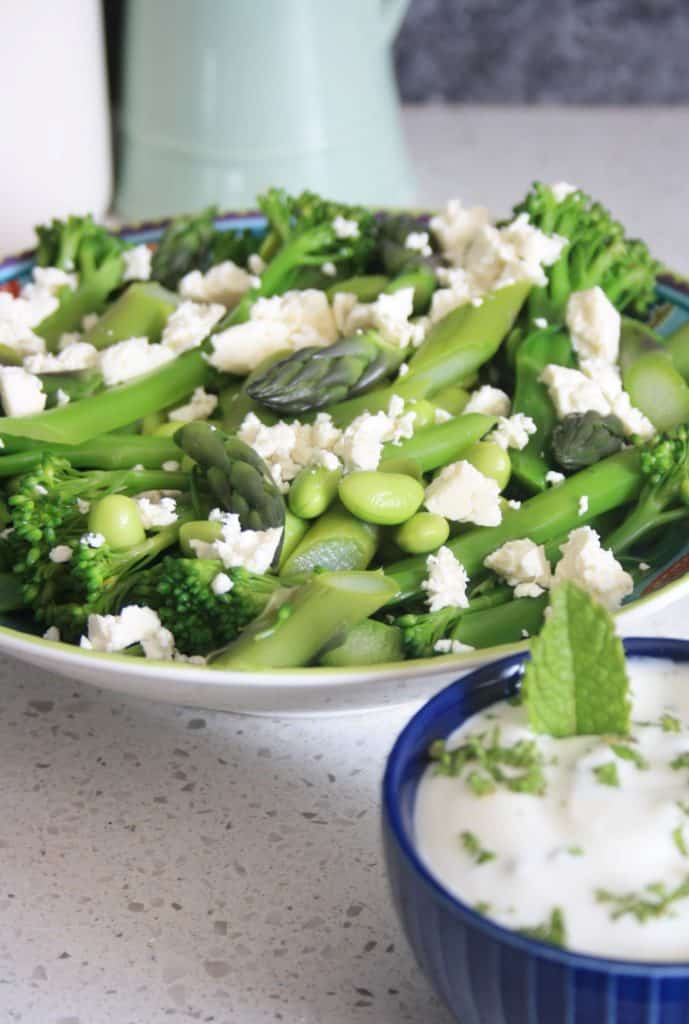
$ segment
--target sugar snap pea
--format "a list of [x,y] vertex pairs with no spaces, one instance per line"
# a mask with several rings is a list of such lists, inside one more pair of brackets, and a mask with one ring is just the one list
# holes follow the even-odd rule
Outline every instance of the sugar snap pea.
[[632,404],[647,416],[657,430],[664,431],[689,421],[689,387],[672,362],[665,353],[644,353],[632,364],[623,375],[624,386],[630,397]]
[[383,446],[382,464],[391,459],[410,458],[418,462],[423,472],[428,472],[457,460],[462,452],[488,432],[497,423],[496,418],[476,413],[470,413],[459,416],[442,424],[436,424],[415,432],[413,436],[398,443],[389,442]]
[[289,492],[288,501],[289,507],[293,514],[304,519],[313,519],[323,514],[335,498],[342,473],[340,468],[329,469],[321,465],[313,465],[302,468],[292,482]]
[[340,481],[338,492],[342,504],[353,514],[367,522],[382,525],[395,525],[405,522],[417,511],[424,499],[424,488],[419,482],[404,474],[374,471],[357,471],[349,474]]
[[380,622],[374,619],[365,619],[341,635],[334,638],[319,656],[318,664],[329,667],[350,667],[399,661],[404,659],[404,648],[402,632],[399,627]]
[[322,517],[316,520],[284,564],[281,571],[284,576],[295,575],[304,572],[311,572],[318,568],[341,571],[366,569],[375,554],[379,537],[378,528],[351,515],[339,502],[335,502]]

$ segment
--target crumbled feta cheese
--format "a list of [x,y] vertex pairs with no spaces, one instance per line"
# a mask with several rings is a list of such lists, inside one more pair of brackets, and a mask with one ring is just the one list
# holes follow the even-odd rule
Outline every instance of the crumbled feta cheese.
[[210,268],[206,273],[194,269],[182,277],[179,283],[179,292],[187,299],[208,303],[221,303],[227,307],[232,307],[253,285],[253,276],[232,261],[227,260]]
[[175,499],[170,497],[162,497],[156,502],[145,496],[135,498],[143,527],[146,531],[171,525],[176,522],[178,518]]
[[587,495],[582,495],[579,500],[578,505],[578,515],[582,516],[586,515],[589,510],[589,499]]
[[572,530],[564,544],[560,546],[562,557],[555,568],[554,583],[570,580],[589,592],[592,596],[610,610],[618,609],[624,598],[633,591],[633,578],[624,570],[611,551],[601,548],[599,535],[589,525]]
[[640,562],[638,567],[640,571],[645,572],[647,572],[652,567],[646,562]]
[[373,303],[359,303],[353,294],[340,291],[334,295],[332,311],[337,331],[340,335],[349,336],[361,330],[373,328],[379,331],[385,341],[389,344],[405,348],[411,344],[417,346],[423,339],[424,329],[423,324],[412,322],[414,289],[410,286],[389,294],[380,294]]
[[404,362],[399,366],[398,373],[398,378],[404,377],[409,371],[409,363]]
[[621,322],[620,314],[602,289],[597,286],[587,290],[572,293],[567,300],[565,318],[574,349],[581,358],[593,357],[603,359],[610,363],[615,363],[618,357]]
[[507,501],[508,507],[513,510],[517,510],[521,508],[522,502],[518,500],[511,499]]
[[136,463],[132,468],[132,470],[137,472],[139,471],[143,471],[145,468],[143,464],[141,463]]
[[221,538],[209,543],[198,540],[191,540],[190,544],[197,557],[219,559],[227,569],[242,566],[252,572],[263,574],[270,568],[282,536],[282,527],[270,528],[264,531],[242,530],[238,515],[214,509],[208,517],[210,522],[218,522],[221,527]]
[[[33,306],[27,299],[13,297],[9,292],[0,292],[0,344],[4,345],[15,350],[21,355],[45,351],[45,340],[34,333],[32,327],[39,323],[42,317],[37,315]],[[48,296],[53,304],[53,309],[57,307],[57,301]]]
[[453,414],[443,408],[437,407],[434,411],[434,424],[437,425],[448,422],[454,418]]
[[428,232],[424,231],[417,231],[415,232],[410,232],[406,237],[404,244],[406,248],[420,253],[424,256],[429,256],[433,253],[430,244],[430,240]]
[[473,290],[480,295],[520,281],[527,281],[537,286],[546,286],[547,278],[543,268],[554,264],[568,240],[558,235],[547,235],[530,224],[528,214],[522,212],[515,220],[501,228],[485,226],[476,235],[467,251],[463,264],[472,281]]
[[528,538],[506,542],[484,560],[484,565],[506,580],[509,586],[514,587],[514,597],[537,597],[552,585],[552,572],[546,557],[544,546],[536,544]]
[[100,354],[100,368],[106,387],[111,387],[146,374],[175,359],[175,353],[172,349],[161,344],[151,344],[147,337],[141,336],[121,341],[103,350]]
[[321,273],[329,277],[335,277],[337,274],[337,268],[335,264],[331,261],[327,261],[321,265]]
[[49,552],[49,558],[53,563],[60,564],[68,562],[72,557],[73,552],[71,546],[64,544],[60,544],[52,548]]
[[354,419],[344,431],[340,443],[335,446],[335,451],[343,460],[346,471],[377,469],[382,456],[383,444],[389,442],[396,444],[403,439],[412,438],[416,413],[412,410],[405,412],[404,400],[400,396],[392,395],[387,412],[381,411],[375,414],[366,412]]
[[93,312],[83,316],[81,322],[82,331],[86,332],[90,330],[94,327],[100,318],[98,313]]
[[124,268],[123,281],[144,280],[150,279],[152,262],[152,252],[146,244],[139,244],[123,252]]
[[211,582],[211,590],[216,596],[220,596],[231,591],[234,585],[232,580],[226,573],[220,572],[215,576]]
[[291,291],[279,296],[258,299],[252,307],[249,321],[228,328],[213,335],[211,340],[213,349],[208,362],[222,371],[242,375],[249,373],[267,357],[284,349],[295,351],[307,346],[323,347],[333,343],[337,336],[335,317],[324,292],[314,289]]
[[548,327],[548,320],[543,317],[537,317],[533,319],[534,326],[540,329],[544,329]]
[[336,237],[340,239],[355,238],[359,236],[359,226],[357,221],[346,218],[339,213],[332,221],[332,227],[335,233]]
[[445,466],[426,489],[424,502],[427,509],[455,522],[471,522],[481,526],[498,526],[502,519],[499,487],[496,481],[484,475],[465,459]]
[[99,352],[95,347],[85,342],[72,342],[61,349],[58,355],[50,353],[40,353],[26,356],[23,363],[24,367],[28,372],[36,374],[45,373],[67,373],[93,367],[99,362]]
[[168,460],[163,462],[161,468],[166,472],[175,472],[179,471],[180,467],[179,461],[175,460]]
[[442,654],[454,653],[455,654],[471,652],[476,649],[470,645],[464,644],[457,640],[449,638],[441,638],[435,642],[433,650],[437,653]]
[[464,207],[459,199],[450,199],[443,211],[430,219],[430,227],[434,234],[446,259],[455,266],[462,266],[468,248],[481,228],[492,223],[492,217],[485,207]]
[[96,532],[88,532],[80,538],[80,544],[96,549],[102,547],[106,542],[105,536],[103,534]]
[[430,611],[435,612],[447,607],[457,607],[464,608],[468,607],[467,587],[469,578],[464,568],[447,546],[441,546],[436,553],[429,555],[426,561],[427,577],[421,585],[427,596],[426,600]]
[[258,253],[252,253],[248,259],[248,268],[252,274],[260,276],[264,271],[266,266],[265,262]]
[[91,503],[84,499],[78,497],[75,502],[78,510],[80,514],[85,515],[90,511]]
[[550,484],[552,486],[556,486],[562,483],[566,479],[565,474],[554,470],[550,470],[546,473],[545,478],[546,484]]
[[198,420],[204,420],[211,416],[217,406],[218,400],[217,396],[206,392],[203,387],[197,387],[188,403],[173,410],[168,413],[168,420],[173,421],[188,422]]
[[479,413],[487,416],[506,417],[509,413],[511,401],[508,395],[503,390],[485,384],[472,393],[463,411],[465,413]]
[[3,439],[1,437],[0,439],[0,450],[5,448],[5,443]]
[[527,639],[531,636],[528,630],[524,628],[521,629],[521,634],[520,634],[523,639]]
[[635,434],[647,440],[656,433],[653,425],[640,410],[633,407],[628,394],[623,390],[619,369],[605,360],[598,358],[581,359],[580,371],[553,364],[546,366],[539,379],[545,383],[560,419],[572,413],[581,413],[592,410],[604,415],[614,414],[621,420],[627,436]]
[[475,292],[475,283],[466,270],[460,267],[439,267],[436,272],[436,276],[442,287],[438,288],[432,295],[429,316],[430,322],[434,323],[441,319],[455,309],[479,299],[480,295]]
[[119,615],[89,615],[87,624],[88,636],[81,638],[81,646],[95,651],[114,652],[123,650],[135,644],[141,644],[146,657],[166,660],[172,658],[174,649],[174,638],[171,632],[163,627],[157,612],[147,606],[130,605],[123,608]]
[[0,396],[4,412],[8,416],[19,416],[32,415],[42,412],[45,407],[47,397],[43,390],[43,386],[40,378],[20,367],[10,366],[2,366],[0,370]]
[[66,287],[74,291],[78,284],[78,275],[72,272],[68,272],[56,267],[48,267],[34,266],[32,273],[33,282],[25,286],[22,292],[30,300],[37,290],[44,290],[53,295],[59,295],[60,290]]
[[496,427],[489,435],[488,439],[493,441],[506,450],[510,447],[521,451],[529,442],[529,437],[537,431],[537,427],[533,419],[522,413],[516,413],[509,417],[500,416]]
[[225,313],[225,307],[218,303],[207,305],[200,304],[189,301],[184,301],[173,311],[167,321],[162,334],[161,345],[177,355],[199,346],[210,333],[213,327],[222,317]]
[[256,451],[268,465],[276,485],[284,492],[288,490],[288,484],[304,466],[316,464],[324,465],[330,469],[338,468],[340,463],[335,451],[341,442],[342,434],[334,425],[329,415],[325,413],[319,413],[312,424],[304,424],[297,420],[287,423],[282,421],[270,426],[263,424],[254,413],[249,413],[240,425],[237,436]]
[[555,199],[558,203],[562,202],[564,198],[578,190],[577,186],[572,185],[562,181],[550,185],[550,190]]
[[43,639],[54,642],[60,642],[61,638],[60,631],[56,626],[49,626],[43,634]]
[[82,341],[82,334],[78,331],[73,331],[71,332],[62,332],[58,341],[58,353],[73,345]]

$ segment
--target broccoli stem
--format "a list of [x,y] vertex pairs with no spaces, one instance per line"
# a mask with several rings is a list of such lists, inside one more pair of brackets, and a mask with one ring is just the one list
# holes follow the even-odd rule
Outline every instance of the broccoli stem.
[[211,659],[210,666],[215,669],[257,671],[308,665],[335,634],[351,628],[369,617],[395,595],[396,585],[381,573],[367,572],[336,572],[316,575],[307,584],[285,593],[285,600],[276,607],[269,606],[268,610],[246,628],[239,638]]
[[[577,473],[556,487],[540,493],[522,503],[519,509],[504,511],[501,524],[495,527],[477,527],[449,541],[448,546],[470,576],[480,571],[487,556],[507,541],[527,537],[537,543],[545,543],[591,521],[605,512],[630,502],[639,494],[643,480],[639,451],[629,448]],[[416,556],[386,567],[386,572],[399,586],[398,600],[402,601],[417,596],[426,573],[426,557]],[[579,502],[584,497],[588,498],[588,513],[584,516],[579,515]]]
[[681,507],[665,511],[665,502],[659,495],[652,493],[640,501],[615,530],[606,538],[606,546],[612,549],[616,555],[626,551],[637,543],[650,532],[678,521],[689,516],[689,507]]
[[76,330],[80,328],[83,317],[90,313],[99,312],[104,308],[107,298],[107,294],[100,282],[97,280],[91,283],[86,281],[80,284],[76,290],[63,289],[60,295],[60,304],[56,310],[39,324],[35,331],[45,340],[48,351],[56,351],[62,334]]
[[120,428],[144,416],[181,401],[197,387],[205,384],[210,371],[201,350],[197,348],[183,354],[177,359],[146,375],[98,394],[34,416],[6,417],[0,420],[0,434],[2,438],[11,437],[29,438],[35,441],[67,445],[79,445],[97,436]]

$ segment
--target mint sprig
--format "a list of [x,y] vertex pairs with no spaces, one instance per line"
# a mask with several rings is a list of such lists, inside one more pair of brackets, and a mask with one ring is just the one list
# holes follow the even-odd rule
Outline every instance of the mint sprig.
[[628,735],[630,721],[629,683],[621,640],[616,636],[614,622],[608,611],[577,586],[567,580],[551,590],[549,614],[539,636],[532,641],[531,659],[526,665],[522,689],[530,725],[536,731],[559,737],[588,734]]

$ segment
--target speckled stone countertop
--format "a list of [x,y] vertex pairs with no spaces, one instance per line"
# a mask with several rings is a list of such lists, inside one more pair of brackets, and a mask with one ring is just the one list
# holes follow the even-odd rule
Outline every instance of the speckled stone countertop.
[[[388,899],[379,842],[378,793],[385,754],[412,709],[337,718],[276,720],[205,713],[117,697],[61,680],[31,667],[4,659],[0,664],[0,864],[0,1020],[36,1024],[160,1024],[169,1020],[248,1024],[284,1021],[290,1024],[448,1024],[449,1019],[412,962]],[[687,267],[684,249],[689,178],[684,177],[687,111],[609,112],[414,110],[405,115],[423,202],[434,203],[453,193],[504,210],[532,177],[564,178],[596,191],[670,262]],[[686,606],[648,619],[643,633],[689,636]]]

